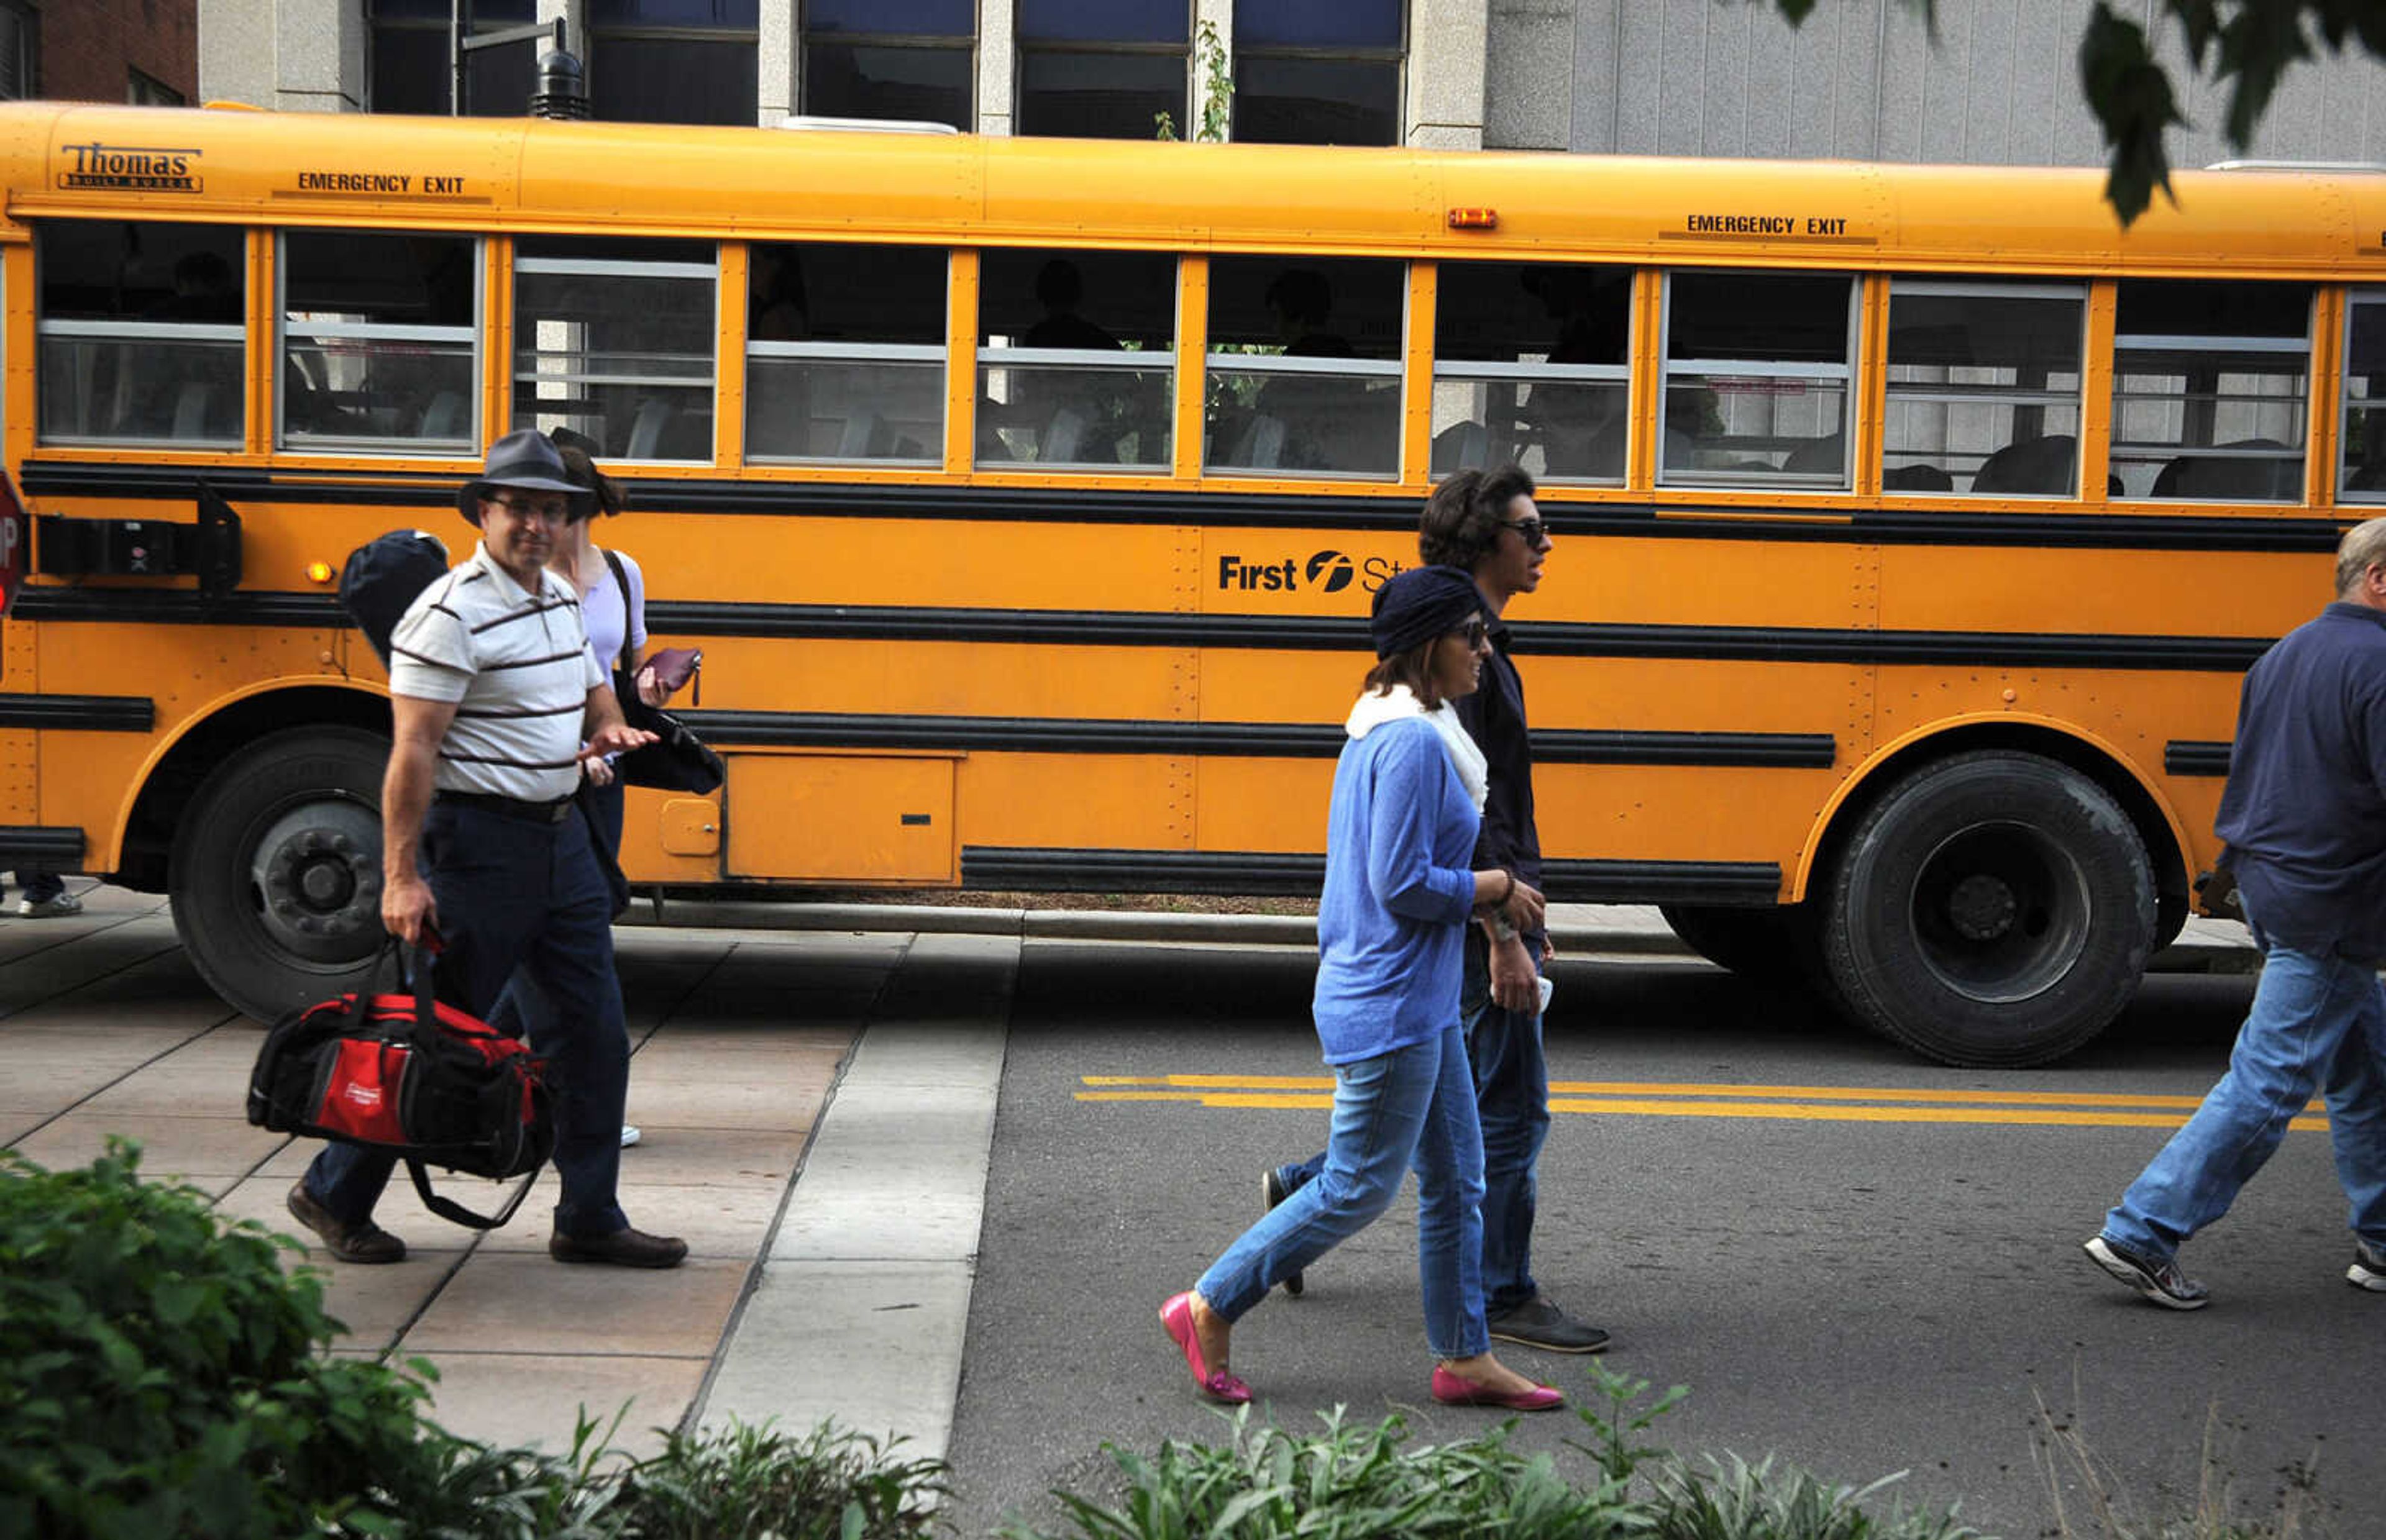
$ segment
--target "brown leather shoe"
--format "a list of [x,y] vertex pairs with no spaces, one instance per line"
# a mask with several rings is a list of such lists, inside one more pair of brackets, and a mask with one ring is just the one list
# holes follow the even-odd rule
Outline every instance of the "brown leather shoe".
[[668,1269],[681,1264],[689,1250],[684,1239],[652,1235],[629,1227],[600,1236],[571,1236],[559,1231],[551,1233],[548,1247],[550,1257],[561,1262],[606,1264],[646,1269]]
[[286,1201],[290,1214],[317,1234],[325,1249],[337,1259],[357,1264],[387,1264],[403,1260],[407,1252],[403,1242],[368,1219],[352,1225],[338,1221],[305,1190],[303,1179],[291,1189]]

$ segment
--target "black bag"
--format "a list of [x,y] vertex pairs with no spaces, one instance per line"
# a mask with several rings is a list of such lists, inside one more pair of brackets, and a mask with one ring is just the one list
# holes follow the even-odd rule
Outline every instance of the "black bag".
[[[424,1205],[441,1218],[479,1230],[496,1229],[511,1217],[533,1183],[524,1181],[496,1215],[483,1217],[431,1192],[426,1164],[497,1180],[534,1173],[552,1154],[555,1137],[551,1096],[539,1062],[520,1041],[505,1037],[464,1011],[433,1000],[431,954],[416,954],[412,993],[352,992],[294,1012],[271,1027],[256,1061],[247,1093],[247,1118],[252,1125],[379,1150],[402,1159]],[[399,957],[395,940],[382,958]]]
[[[616,659],[612,684],[627,724],[657,734],[659,742],[622,754],[614,762],[615,774],[626,784],[706,795],[720,786],[725,779],[725,767],[720,756],[672,713],[647,705],[637,693],[634,676]],[[630,595],[626,574],[617,556],[608,548],[604,554],[627,605]]]
[[363,633],[386,669],[390,661],[390,638],[396,623],[424,588],[449,570],[449,553],[436,536],[423,531],[392,531],[352,551],[344,565],[337,594],[343,610]]

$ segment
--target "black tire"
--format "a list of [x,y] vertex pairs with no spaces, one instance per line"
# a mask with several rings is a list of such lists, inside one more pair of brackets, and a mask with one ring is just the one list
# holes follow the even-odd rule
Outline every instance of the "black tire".
[[1802,911],[1784,907],[1756,908],[1660,904],[1660,913],[1679,938],[1703,958],[1745,979],[1770,983],[1802,980],[1805,972],[1802,953],[1813,950],[1802,934]]
[[380,788],[389,747],[386,738],[357,728],[314,727],[270,734],[230,757],[207,778],[182,815],[171,857],[170,888],[177,931],[198,972],[228,1003],[261,1022],[358,985],[385,938],[380,919],[381,852]]
[[2105,1027],[2136,993],[2153,947],[2157,907],[2151,864],[2133,824],[2111,796],[2078,770],[2026,752],[1966,753],[1923,768],[1892,786],[1857,825],[1833,876],[1824,919],[1824,958],[1839,992],[1861,1020],[1927,1057],[1965,1067],[2017,1068],[2044,1063],[2074,1051]]

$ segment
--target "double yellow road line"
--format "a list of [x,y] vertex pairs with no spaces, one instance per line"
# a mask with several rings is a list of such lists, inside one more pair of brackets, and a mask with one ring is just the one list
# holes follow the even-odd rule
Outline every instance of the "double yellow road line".
[[[1549,1089],[1551,1113],[1930,1123],[2175,1128],[2185,1122],[2202,1098],[2181,1096],[1724,1083],[1551,1081]],[[1220,1108],[1325,1108],[1332,1106],[1331,1076],[1240,1076],[1208,1074],[1167,1074],[1149,1076],[1084,1075],[1074,1098],[1087,1102],[1182,1102]],[[2322,1103],[2313,1102],[2289,1124],[2294,1130],[2323,1131],[2328,1127]]]

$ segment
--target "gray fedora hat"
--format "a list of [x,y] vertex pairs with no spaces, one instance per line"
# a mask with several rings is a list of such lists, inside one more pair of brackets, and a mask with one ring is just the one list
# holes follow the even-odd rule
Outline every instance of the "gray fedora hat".
[[491,447],[481,475],[468,482],[458,495],[458,507],[470,523],[480,525],[479,504],[490,489],[503,487],[561,493],[576,500],[588,498],[590,491],[569,481],[566,469],[553,443],[543,432],[526,428],[507,434]]

